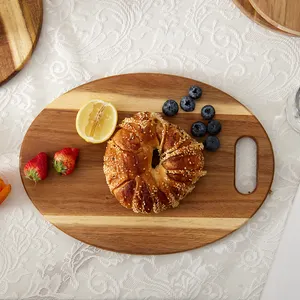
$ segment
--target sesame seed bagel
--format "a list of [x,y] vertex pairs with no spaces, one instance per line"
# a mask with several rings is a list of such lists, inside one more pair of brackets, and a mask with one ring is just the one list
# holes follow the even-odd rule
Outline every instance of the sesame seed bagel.
[[[132,210],[137,213],[158,213],[169,208],[173,208],[177,207],[182,199],[195,188],[195,183],[207,173],[203,169],[204,165],[203,144],[196,141],[192,138],[183,130],[177,126],[166,121],[157,113],[143,112],[135,114],[132,118],[125,118],[114,135],[108,143],[104,157],[104,171],[107,183],[111,192],[121,204],[123,206]],[[154,167],[152,165],[153,150],[157,150],[160,158],[158,165]]]

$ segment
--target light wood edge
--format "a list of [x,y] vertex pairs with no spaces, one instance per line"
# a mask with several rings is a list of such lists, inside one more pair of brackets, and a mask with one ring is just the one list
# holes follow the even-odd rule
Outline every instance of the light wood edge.
[[[63,94],[49,104],[47,106],[45,109],[70,110],[78,111],[81,107],[88,103],[90,100],[99,99],[96,92],[91,92],[83,88],[90,83],[86,83],[67,92]],[[237,115],[253,115],[246,107],[246,106],[242,104],[238,109],[232,106],[226,106],[225,111],[223,105],[218,106],[218,104],[214,105],[218,113],[218,114]],[[185,77],[168,74],[146,73],[130,73],[126,74],[123,74],[102,78],[95,80],[106,80],[115,77],[130,75],[148,74],[149,75],[163,75],[186,79],[194,80],[195,79]],[[118,110],[132,112],[141,111],[138,104],[139,100],[137,98],[137,101],[133,101],[137,104],[133,106],[124,103],[124,107],[117,107]],[[155,102],[155,98],[151,98],[149,102],[152,106],[150,110],[153,111],[161,111],[161,99],[156,99],[159,101],[159,105],[157,107]],[[74,92],[79,93],[91,95],[87,99],[83,99],[74,103]],[[199,110],[195,109],[195,110],[188,114],[199,114]],[[233,97],[221,90],[216,88],[227,96],[233,99]],[[102,100],[109,101],[109,99],[105,99],[105,94],[102,94]],[[180,109],[178,114],[186,113]],[[142,101],[148,101],[145,97]]]
[[32,55],[33,52],[36,46],[40,36],[42,28],[44,11],[43,2],[43,0],[38,0],[40,1],[41,9],[41,23],[38,29],[35,41],[32,44],[31,50],[28,53],[27,57],[24,59],[22,64],[17,68],[6,78],[1,81],[0,82],[0,87],[11,79],[19,73],[24,67]]
[[279,24],[272,19],[262,11],[258,5],[252,0],[249,0],[250,3],[259,14],[262,17],[268,22],[275,27],[283,31],[296,36],[300,36],[300,32],[293,30],[280,24]]
[[[87,244],[103,250],[115,252],[128,255],[128,254],[133,255],[153,255],[157,256],[182,253],[189,251],[195,250],[222,240],[234,232],[238,230],[250,220],[244,217],[244,223],[240,225],[236,228],[232,230],[218,229],[225,233],[224,235],[212,241],[201,244],[199,241],[199,245],[195,246],[190,246],[179,250],[174,248],[161,251],[158,252],[154,250],[156,248],[144,250],[142,251],[131,248],[131,250],[124,250],[126,249],[119,250],[104,245],[100,245],[99,243],[92,242],[88,240],[84,237],[80,238],[80,241]],[[69,234],[69,229],[67,232],[66,228],[69,227],[66,223],[65,225],[53,223],[49,221],[52,225],[65,234],[70,237],[70,236],[76,240],[79,240]],[[46,216],[42,214],[42,216],[48,220]],[[39,210],[34,203],[33,203],[35,207]],[[75,229],[77,227],[70,226]],[[213,228],[209,230],[214,230]],[[188,230],[190,229],[185,229]]]
[[148,216],[100,216],[84,215],[80,216],[66,215],[49,215],[45,214],[44,216],[51,222],[59,226],[67,225],[72,226],[98,226],[102,227],[107,226],[130,227],[135,227],[139,228],[148,227],[154,228],[156,227],[173,228],[196,229],[209,229],[230,230],[234,230],[238,228],[246,222],[249,218],[204,218],[190,217],[192,218],[184,217],[170,217]]

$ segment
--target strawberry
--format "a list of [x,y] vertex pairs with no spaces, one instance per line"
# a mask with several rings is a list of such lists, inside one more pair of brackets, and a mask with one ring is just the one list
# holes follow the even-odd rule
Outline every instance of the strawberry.
[[43,180],[47,177],[48,173],[48,158],[46,153],[43,152],[39,153],[39,154],[29,161],[28,161],[24,167],[24,173],[26,177],[27,178],[36,182]]
[[62,175],[68,175],[72,173],[74,171],[77,157],[79,153],[79,149],[75,148],[65,148],[55,153],[54,158],[54,167],[57,172]]

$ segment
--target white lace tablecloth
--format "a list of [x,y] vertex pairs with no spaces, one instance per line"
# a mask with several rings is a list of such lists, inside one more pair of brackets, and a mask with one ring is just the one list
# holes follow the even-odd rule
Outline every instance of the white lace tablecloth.
[[[0,299],[153,299],[254,300],[259,299],[291,204],[300,181],[300,136],[287,124],[285,110],[286,100],[300,86],[300,39],[286,36],[262,28],[243,16],[230,0],[44,0],[44,24],[37,48],[31,60],[18,75],[0,88],[0,176],[12,184],[13,189],[9,198],[0,208]],[[253,111],[265,127],[272,141],[276,158],[276,170],[272,193],[252,220],[239,230],[222,240],[204,248],[179,254],[159,256],[138,256],[126,255],[100,250],[79,242],[61,232],[46,222],[33,206],[22,187],[18,167],[18,156],[23,137],[34,118],[47,104],[67,90],[92,80],[111,75],[130,72],[155,72],[176,74],[194,78],[220,88],[238,99]]]

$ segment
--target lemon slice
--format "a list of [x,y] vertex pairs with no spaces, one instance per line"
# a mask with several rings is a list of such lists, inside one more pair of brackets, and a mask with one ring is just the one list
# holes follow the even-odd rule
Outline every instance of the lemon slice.
[[106,102],[102,100],[91,100],[78,111],[76,119],[76,129],[78,133],[86,142],[93,143],[101,143],[107,140],[111,137],[115,130],[117,124],[118,116],[116,108],[110,103]]

